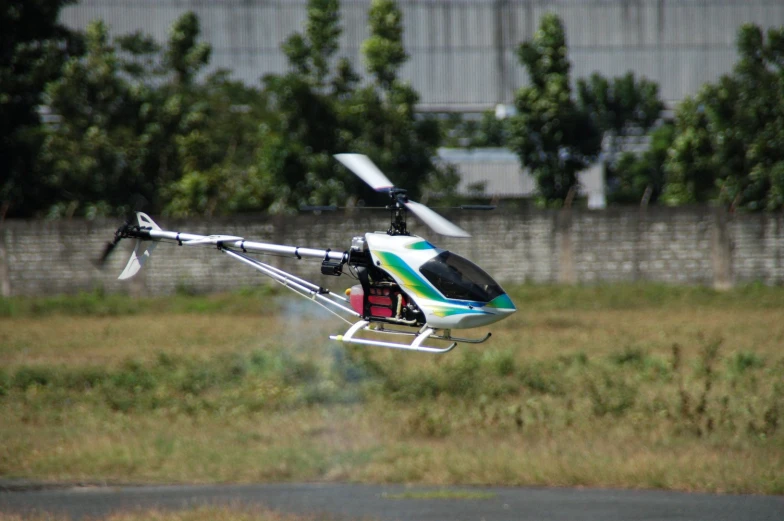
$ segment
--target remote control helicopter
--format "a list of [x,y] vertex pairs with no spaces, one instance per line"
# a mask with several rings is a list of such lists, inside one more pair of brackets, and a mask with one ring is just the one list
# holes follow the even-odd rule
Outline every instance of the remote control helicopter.
[[[470,237],[468,233],[426,206],[408,199],[405,190],[395,186],[366,155],[336,154],[336,159],[376,191],[389,193],[391,223],[387,232],[371,232],[353,238],[349,250],[315,249],[252,241],[233,235],[205,235],[163,230],[146,213],[136,212],[136,223],[129,222],[120,227],[104,253],[104,260],[122,239],[136,239],[130,259],[119,277],[122,281],[133,277],[147,262],[156,246],[163,241],[183,246],[208,246],[257,270],[296,293],[322,306],[349,324],[347,332],[329,338],[346,343],[433,353],[446,353],[460,343],[483,343],[490,337],[490,332],[480,338],[453,337],[452,330],[476,328],[492,324],[515,312],[515,305],[499,284],[474,263],[452,252],[438,248],[427,240],[409,233],[406,226],[406,215],[409,210],[438,234],[453,237]],[[358,282],[342,294],[333,292],[255,258],[250,254],[271,254],[299,259],[320,258],[322,275],[342,276],[345,266]],[[433,341],[447,343],[440,346]]]

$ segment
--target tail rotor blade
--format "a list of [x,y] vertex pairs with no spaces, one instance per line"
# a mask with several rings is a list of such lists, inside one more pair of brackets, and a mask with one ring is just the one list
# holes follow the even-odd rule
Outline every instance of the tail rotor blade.
[[334,157],[376,191],[383,192],[389,191],[394,185],[378,168],[368,157],[362,154],[345,153],[341,154],[336,154]]
[[92,261],[94,265],[98,268],[103,268],[107,260],[114,250],[117,245],[119,241],[114,241],[110,242],[107,242],[101,255],[99,258]]
[[121,240],[123,231],[129,227],[132,222],[132,218],[130,216],[125,222],[115,233],[114,240],[107,243],[100,257],[92,262],[98,269],[103,269],[108,259],[112,254]]
[[413,201],[409,201],[404,203],[406,207],[437,233],[447,236],[454,237],[470,237],[470,234],[440,215],[426,206]]

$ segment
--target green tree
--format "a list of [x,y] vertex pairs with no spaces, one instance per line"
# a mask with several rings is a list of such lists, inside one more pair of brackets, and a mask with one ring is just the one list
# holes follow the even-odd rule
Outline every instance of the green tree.
[[165,63],[174,75],[174,82],[178,85],[189,85],[201,69],[209,63],[212,49],[210,44],[199,41],[200,32],[200,24],[197,15],[193,12],[186,12],[174,22],[171,29],[165,54]]
[[442,139],[444,146],[477,148],[492,147],[506,147],[509,137],[509,118],[498,119],[494,110],[489,110],[482,113],[480,120],[463,118],[460,114],[450,114],[445,121],[441,121],[442,133]]
[[[410,189],[412,199],[417,197],[436,169],[431,159],[440,140],[439,128],[435,120],[417,118],[415,107],[419,97],[415,90],[398,79],[399,69],[407,58],[402,42],[402,14],[394,1],[385,0],[372,2],[369,14],[370,36],[361,48],[373,82],[359,89],[359,78],[346,59],[335,60],[340,32],[339,21],[339,3],[335,0],[309,0],[306,32],[292,35],[282,47],[293,71],[285,75],[269,75],[263,79],[274,118],[262,128],[258,170],[268,177],[275,196],[270,208],[274,212],[292,211],[302,205],[338,204],[351,203],[357,196],[366,202],[387,203],[381,196],[373,192],[334,160],[333,154],[350,151],[368,154],[397,183]],[[455,177],[444,174],[437,179],[438,192]]]
[[695,97],[684,100],[676,111],[677,134],[667,162],[668,183],[665,192],[665,200],[672,204],[685,202],[714,200],[750,210],[777,209],[784,207],[784,27],[769,29],[766,36],[758,26],[746,23],[739,31],[737,41],[739,57],[731,73],[722,77],[717,83],[705,85]]
[[71,58],[64,64],[61,77],[48,85],[47,95],[49,107],[62,118],[59,124],[49,129],[40,155],[49,173],[49,182],[52,189],[57,191],[58,202],[51,211],[58,215],[107,213],[125,197],[128,189],[132,190],[143,183],[140,166],[141,153],[132,127],[127,124],[136,120],[140,102],[135,97],[130,83],[121,77],[121,61],[109,38],[107,26],[101,20],[91,22],[86,29],[85,40],[86,50],[84,56]]
[[272,189],[269,185],[269,179],[260,172],[256,163],[256,150],[259,144],[258,124],[269,119],[264,97],[257,89],[248,87],[240,82],[231,80],[227,71],[220,71],[208,77],[199,90],[199,98],[204,107],[204,119],[210,124],[196,126],[188,134],[177,136],[176,143],[179,161],[182,166],[182,175],[168,186],[165,213],[177,216],[202,215],[223,215],[247,211],[257,211],[268,206],[271,201]]
[[478,125],[477,132],[470,146],[479,147],[501,147],[505,146],[509,138],[509,126],[507,118],[500,119],[496,116],[495,111],[487,111],[483,113]]
[[[630,137],[646,135],[659,118],[664,105],[660,98],[657,84],[645,78],[637,79],[632,71],[622,76],[608,79],[597,73],[592,74],[589,79],[578,79],[577,84],[577,101],[581,109],[590,114],[595,125],[603,135],[605,180],[607,188],[607,199],[611,202],[638,202],[645,196],[651,202],[656,200],[661,190],[661,165],[656,166],[656,154],[649,154],[638,157],[630,153],[621,154],[624,141]],[[646,179],[645,174],[652,176]]]
[[716,161],[715,149],[708,118],[702,105],[694,99],[686,98],[677,108],[675,120],[675,135],[665,163],[666,181],[662,199],[666,203],[672,205],[680,205],[692,203],[704,203],[715,199],[718,193],[717,174],[720,168]]
[[362,52],[365,58],[368,70],[383,91],[389,92],[398,81],[399,68],[409,59],[403,45],[403,29],[402,12],[394,0],[372,0],[368,16],[370,31],[370,36],[362,45]]
[[581,109],[572,98],[565,32],[561,20],[554,13],[543,16],[538,30],[531,41],[522,43],[518,49],[518,58],[529,74],[530,84],[518,90],[515,99],[517,114],[510,119],[510,146],[518,154],[522,165],[530,170],[537,182],[540,197],[545,204],[561,205],[577,183],[576,174],[587,167],[600,151],[601,134],[587,112]]
[[6,215],[30,217],[49,204],[54,196],[49,189],[37,160],[42,134],[41,122],[37,109],[41,102],[46,83],[58,76],[63,61],[71,54],[79,52],[79,37],[57,23],[60,10],[75,0],[7,0],[0,4],[0,173],[0,222]]
[[[406,188],[411,199],[418,199],[424,190],[433,195],[448,191],[454,184],[454,176],[434,165],[432,159],[441,140],[440,127],[435,119],[418,117],[415,111],[420,96],[411,85],[399,79],[400,69],[408,58],[403,45],[403,24],[402,13],[394,0],[373,0],[368,14],[370,37],[362,44],[362,52],[368,72],[373,80],[371,84],[357,90],[356,95],[342,106],[345,124],[350,136],[354,151],[365,153],[399,186]],[[387,202],[353,180],[353,190],[367,201]]]
[[595,126],[602,132],[607,143],[608,161],[613,165],[619,152],[619,140],[632,135],[645,135],[659,118],[664,105],[660,98],[657,84],[645,78],[637,79],[632,71],[626,74],[609,80],[598,73],[592,74],[588,80],[582,79],[577,80],[577,98],[579,107],[590,114]]
[[306,204],[340,204],[345,200],[346,194],[343,183],[336,176],[332,155],[344,149],[337,104],[352,93],[357,79],[347,60],[339,60],[334,72],[328,68],[338,48],[341,31],[339,24],[339,2],[335,0],[309,0],[307,10],[308,16],[305,33],[295,33],[282,46],[293,72],[283,75],[269,75],[264,78],[264,89],[274,116],[269,124],[263,126],[260,138],[259,171],[269,177],[268,184],[274,192],[270,210],[274,212],[286,212]]
[[608,177],[608,201],[615,203],[639,203],[645,198],[649,204],[657,202],[664,189],[666,178],[664,167],[668,152],[673,142],[675,134],[675,126],[671,123],[665,123],[651,132],[649,148],[639,156],[632,152],[622,153],[613,167],[612,175]]
[[210,108],[191,81],[205,64],[210,52],[203,52],[204,45],[197,43],[198,22],[192,13],[186,13],[173,24],[170,38],[163,49],[141,33],[123,36],[112,42],[106,25],[100,20],[90,22],[86,32],[85,55],[71,58],[64,64],[60,77],[47,86],[48,105],[62,118],[59,124],[47,130],[41,157],[47,169],[49,185],[57,192],[58,203],[49,210],[52,216],[80,214],[89,216],[126,213],[135,202],[141,199],[148,201],[147,211],[157,211],[164,206],[163,195],[169,185],[182,175],[180,143],[188,135],[211,128],[208,119]]
[[[639,157],[632,153],[622,153],[622,142],[632,136],[642,136],[648,133],[659,118],[664,105],[659,97],[659,85],[645,78],[637,79],[632,71],[609,80],[596,72],[590,78],[577,80],[577,102],[581,109],[589,114],[597,129],[602,133],[605,153],[604,167],[608,201],[624,203],[639,202],[646,196],[649,202],[655,202],[662,190],[662,165],[658,161],[661,150],[654,150]],[[653,140],[656,148],[669,133],[670,127],[665,127]]]
[[[145,155],[142,167],[147,177],[145,188],[150,191],[148,198],[156,212],[166,206],[171,184],[177,182],[183,174],[184,165],[180,145],[185,136],[194,135],[214,134],[215,127],[210,119],[217,113],[208,102],[205,88],[194,80],[209,62],[211,51],[210,45],[199,40],[201,30],[198,18],[193,12],[186,12],[173,22],[165,45],[158,57],[161,67],[147,68],[143,75],[141,92],[145,99],[139,114],[141,119],[137,127],[140,141],[144,144]],[[209,148],[200,149],[204,158],[202,162],[212,159]],[[213,136],[203,138],[209,142]]]

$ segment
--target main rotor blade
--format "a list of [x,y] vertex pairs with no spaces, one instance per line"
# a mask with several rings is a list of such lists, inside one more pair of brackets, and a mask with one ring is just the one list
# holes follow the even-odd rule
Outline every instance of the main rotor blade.
[[413,201],[409,201],[403,204],[438,234],[455,237],[470,237],[470,234],[426,206]]
[[334,205],[300,205],[299,210],[305,212],[309,212],[311,211],[315,212],[330,211],[335,211],[339,208]]
[[489,211],[496,209],[496,205],[488,205],[470,204],[465,205],[461,205],[459,209],[466,210]]
[[344,153],[333,156],[375,190],[381,192],[389,191],[394,185],[378,168],[371,159],[362,154],[347,153]]

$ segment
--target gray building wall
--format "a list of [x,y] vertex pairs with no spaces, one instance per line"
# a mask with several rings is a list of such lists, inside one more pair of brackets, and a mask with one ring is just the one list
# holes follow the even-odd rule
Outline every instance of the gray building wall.
[[[509,149],[501,148],[439,148],[437,152],[437,160],[446,164],[453,165],[460,177],[456,190],[459,195],[471,197],[485,197],[492,201],[508,198],[532,198],[538,191],[536,181],[529,171],[521,166],[519,157]],[[577,173],[579,195],[587,199],[587,206],[592,209],[606,208],[604,164],[600,162],[596,162],[583,171]]]
[[[696,208],[617,208],[601,211],[576,210],[565,212],[530,209],[526,210],[446,214],[474,236],[470,239],[449,239],[436,236],[412,220],[410,227],[439,246],[473,259],[501,283],[583,283],[656,281],[677,284],[698,284],[722,287],[758,281],[768,284],[784,284],[784,215],[727,215],[722,209]],[[117,222],[77,220],[57,222],[9,220],[0,225],[0,287],[3,295],[45,295],[89,291],[100,287],[110,292],[128,292],[132,294],[171,294],[181,287],[190,291],[223,291],[269,283],[262,275],[211,248],[163,244],[156,249],[150,264],[132,281],[116,281],[129,256],[133,243],[124,241],[102,271],[93,265],[116,228]],[[163,229],[196,233],[225,233],[262,241],[317,248],[348,249],[352,236],[387,227],[385,212],[286,217],[246,216],[228,219],[158,220]],[[319,261],[259,256],[274,265],[292,271],[337,291],[352,284],[352,279],[319,276]]]
[[[514,53],[519,43],[532,37],[543,14],[555,11],[565,22],[574,77],[585,77],[596,71],[612,77],[630,70],[659,82],[664,100],[676,101],[696,92],[703,83],[714,80],[730,70],[736,58],[735,40],[738,27],[748,21],[767,27],[784,25],[784,2],[777,0],[397,0],[404,13],[406,51],[412,56],[401,73],[422,94],[420,109],[459,111],[488,109],[499,103],[512,103],[514,91],[527,81]],[[204,36],[214,47],[211,68],[227,68],[245,82],[256,84],[264,74],[285,72],[286,63],[279,46],[291,33],[302,30],[306,15],[306,0],[84,0],[64,10],[60,19],[69,27],[84,28],[91,19],[103,18],[117,35],[141,29],[164,41],[170,24],[186,10],[194,10],[201,18]],[[343,35],[340,52],[352,60],[357,70],[363,72],[359,48],[368,35],[367,12],[370,0],[342,0]]]

